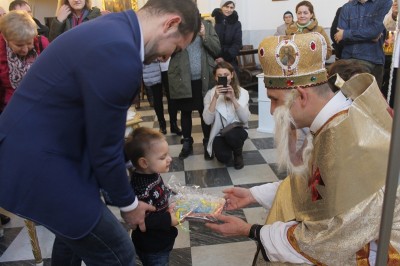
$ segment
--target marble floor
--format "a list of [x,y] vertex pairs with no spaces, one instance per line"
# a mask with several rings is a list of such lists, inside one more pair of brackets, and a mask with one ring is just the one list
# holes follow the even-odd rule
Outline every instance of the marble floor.
[[[251,117],[249,132],[249,136],[244,145],[244,157],[245,167],[240,170],[235,170],[232,165],[224,165],[215,160],[205,162],[203,155],[202,136],[199,117],[197,113],[193,113],[193,124],[194,154],[183,160],[179,160],[178,155],[181,149],[180,137],[174,134],[170,134],[168,129],[167,140],[170,146],[170,153],[173,158],[173,164],[169,173],[162,175],[166,184],[173,175],[183,184],[195,184],[201,186],[204,191],[222,196],[221,190],[226,187],[235,186],[249,187],[259,184],[276,181],[283,178],[286,174],[277,172],[272,134],[257,132],[258,121],[257,92],[250,91],[251,101],[250,105]],[[210,231],[200,222],[185,222],[183,227],[178,227],[179,233],[171,257],[170,266],[197,266],[236,266],[251,265],[254,253],[256,249],[254,242],[245,237],[225,238]],[[0,238],[0,265],[34,265],[33,256],[27,230],[22,219],[11,214],[12,221],[4,227],[4,237]],[[50,265],[51,252],[54,235],[42,226],[36,226],[42,255],[44,259],[44,265]],[[242,218],[251,223],[264,223],[266,215],[264,209],[259,206],[255,205],[244,209],[228,213]],[[153,109],[146,100],[142,100],[141,107],[138,111],[141,115],[143,120],[140,125],[154,128],[158,128],[158,123]],[[115,215],[119,217],[119,210],[111,208]],[[166,108],[165,103],[165,119],[169,120]]]

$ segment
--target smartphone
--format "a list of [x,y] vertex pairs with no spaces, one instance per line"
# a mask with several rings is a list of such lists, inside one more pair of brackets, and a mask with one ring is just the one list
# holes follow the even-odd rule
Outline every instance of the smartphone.
[[218,85],[222,85],[223,87],[227,87],[227,77],[225,76],[221,77],[218,77]]

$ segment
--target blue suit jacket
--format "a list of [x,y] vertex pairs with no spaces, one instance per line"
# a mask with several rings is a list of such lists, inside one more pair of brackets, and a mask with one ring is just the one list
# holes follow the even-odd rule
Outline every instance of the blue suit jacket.
[[28,72],[8,105],[0,117],[0,206],[12,212],[44,225],[54,232],[70,238],[80,238],[90,232],[100,218],[102,202],[98,190],[103,189],[107,195],[108,201],[117,206],[127,206],[134,202],[135,195],[129,184],[125,166],[123,152],[126,112],[138,90],[142,74],[142,61],[140,57],[140,29],[136,16],[133,11],[107,15],[83,24],[61,35],[41,54]]

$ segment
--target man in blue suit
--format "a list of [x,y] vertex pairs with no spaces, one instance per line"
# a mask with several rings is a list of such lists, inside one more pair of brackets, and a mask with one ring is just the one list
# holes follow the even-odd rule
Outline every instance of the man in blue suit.
[[54,41],[38,59],[28,72],[9,104],[0,116],[0,206],[22,217],[27,218],[45,226],[56,235],[52,257],[52,265],[80,265],[80,258],[88,265],[135,265],[135,252],[130,237],[100,198],[100,190],[107,202],[120,208],[122,217],[129,226],[145,230],[144,219],[146,211],[153,211],[153,207],[138,200],[128,182],[123,152],[126,112],[138,90],[142,75],[142,64],[151,62],[156,59],[166,60],[175,52],[185,48],[200,29],[200,14],[193,0],[150,0],[135,14],[132,10],[104,16],[83,24],[63,34]]

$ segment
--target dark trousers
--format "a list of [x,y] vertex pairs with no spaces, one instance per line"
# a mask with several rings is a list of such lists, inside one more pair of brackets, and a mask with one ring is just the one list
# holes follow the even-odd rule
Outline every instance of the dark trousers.
[[150,252],[142,252],[139,250],[137,250],[137,253],[143,265],[144,266],[168,266],[169,264],[170,251]]
[[176,104],[174,100],[170,98],[169,87],[168,75],[168,71],[162,71],[161,74],[162,82],[165,93],[167,99],[168,107],[168,111],[170,118],[170,122],[174,122],[173,123],[177,121],[177,108]]
[[355,61],[360,61],[361,63],[365,65],[369,68],[372,75],[374,76],[379,87],[380,88],[382,88],[383,83],[384,69],[384,65],[375,64],[364,60],[356,59],[351,59]]
[[389,103],[390,107],[394,108],[394,99],[396,87],[397,75],[397,68],[393,68],[393,70],[391,73],[392,56],[387,55],[385,58],[385,66],[384,71],[383,84],[381,88],[381,92],[387,101],[389,94],[389,87],[390,75],[392,74],[393,76],[391,86],[391,93]]
[[208,139],[210,135],[211,127],[210,125],[205,125],[202,115],[204,108],[203,98],[202,93],[202,83],[201,79],[197,80],[192,80],[191,82],[192,94],[192,98],[182,99],[177,100],[179,104],[179,108],[181,111],[181,122],[182,132],[183,138],[190,138],[192,131],[192,111],[198,111],[201,119],[201,125],[204,138]]
[[213,150],[214,154],[218,161],[222,163],[227,163],[231,160],[232,156],[232,152],[237,149],[242,149],[244,143],[248,136],[247,132],[244,128],[238,127],[232,129],[223,136],[215,136],[213,143]]
[[57,234],[53,246],[51,264],[54,266],[80,266],[82,259],[86,265],[111,266],[124,266],[135,265],[135,248],[129,235],[118,220],[104,204],[102,214],[98,223],[88,235],[80,239],[70,239]]
[[[192,111],[181,111],[181,121],[182,133],[184,138],[189,138],[191,137],[192,129]],[[201,120],[201,125],[204,138],[207,139],[209,138],[211,129],[211,126],[206,124],[205,123],[202,116],[203,110],[205,108],[198,110]]]
[[157,118],[159,122],[163,122],[165,123],[164,113],[163,98],[162,84],[160,83],[153,85],[150,87],[152,91],[154,108]]
[[163,97],[163,88],[164,88],[168,106],[168,113],[170,117],[170,122],[175,123],[177,122],[177,110],[176,105],[174,102],[174,100],[170,99],[169,94],[168,74],[167,71],[163,71],[165,72],[161,72],[162,82],[162,84],[159,83],[154,85],[150,87],[152,92],[154,107],[155,112],[158,120],[160,122],[165,122],[164,114]]
[[382,65],[374,65],[374,66],[371,73],[375,78],[380,89],[381,87],[382,89],[383,78],[384,70],[384,66]]

